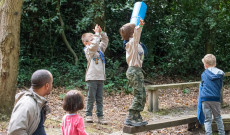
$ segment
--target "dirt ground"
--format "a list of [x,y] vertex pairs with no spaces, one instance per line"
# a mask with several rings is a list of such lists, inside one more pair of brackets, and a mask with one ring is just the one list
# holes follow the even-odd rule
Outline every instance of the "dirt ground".
[[[181,90],[182,89],[175,89],[159,90],[159,106],[160,110],[155,113],[148,112],[147,108],[141,113],[144,119],[150,122],[152,121],[166,119],[174,119],[172,118],[188,115],[196,115],[197,105],[198,92],[198,88],[194,88]],[[95,123],[85,123],[86,132],[90,135],[106,135],[111,134],[116,135],[122,134],[123,124],[133,97],[131,94],[127,95],[123,93],[117,94],[109,94],[105,92],[104,95],[104,118],[110,123],[107,125],[103,125]],[[52,111],[48,116],[48,118],[45,123],[46,130],[48,135],[61,135],[61,122],[62,118],[66,113],[62,108],[63,98],[64,94],[68,91],[63,88],[55,88],[52,92],[47,98]],[[187,125],[183,125],[179,126],[161,129],[145,132],[135,134],[137,135],[195,135],[204,134],[204,130],[199,130],[191,132],[187,131]],[[222,114],[230,114],[230,107],[228,106],[230,103],[230,88],[226,85],[224,88],[224,102],[226,105],[222,110]],[[0,134],[4,135],[7,129],[8,121],[0,122]],[[96,116],[96,111],[95,106],[93,112],[93,117],[95,121],[97,120]],[[78,112],[83,117],[85,117],[85,109]],[[86,97],[87,90],[81,90]]]

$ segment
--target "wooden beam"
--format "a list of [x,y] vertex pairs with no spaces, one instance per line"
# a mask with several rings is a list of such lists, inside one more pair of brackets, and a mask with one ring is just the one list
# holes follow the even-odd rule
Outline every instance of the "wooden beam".
[[[158,111],[158,90],[161,89],[178,88],[183,89],[191,87],[199,87],[200,83],[200,81],[198,81],[196,82],[179,83],[168,84],[156,85],[148,85],[145,87],[148,93],[148,111],[153,112],[154,112]],[[221,104],[223,104],[223,89],[221,92],[222,97],[221,95]],[[226,72],[225,75],[226,76],[230,76],[230,72]]]
[[158,129],[169,127],[181,125],[191,123],[197,122],[197,119],[195,115],[189,115],[189,116],[177,118],[170,119],[164,120],[162,120],[151,122],[147,125],[145,126],[135,127],[131,126],[127,126],[125,125],[123,129],[123,132],[126,133],[131,133],[131,134],[140,132],[153,130]]
[[149,90],[156,90],[161,89],[176,88],[181,88],[182,89],[190,87],[195,87],[199,86],[200,82],[199,80],[198,82],[194,82],[182,83],[166,84],[158,85],[150,85],[146,86],[146,89]]
[[225,76],[228,77],[226,76],[230,76],[230,72],[225,72]]
[[[151,122],[150,121],[148,125],[144,126],[137,127],[129,126],[125,125],[123,128],[123,132],[126,133],[132,134],[135,133],[147,131],[158,129],[170,127],[172,127],[180,125],[189,124],[198,122],[197,117],[194,115],[190,115],[186,116],[180,117],[164,120],[161,119],[156,121]],[[230,115],[228,114],[223,114],[222,117],[225,127],[225,131],[230,131]],[[213,131],[217,131],[216,125],[213,121],[212,125],[213,127]]]

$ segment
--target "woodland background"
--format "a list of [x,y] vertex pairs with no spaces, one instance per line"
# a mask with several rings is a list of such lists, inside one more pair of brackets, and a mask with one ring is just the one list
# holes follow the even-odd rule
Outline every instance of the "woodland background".
[[[96,129],[100,133],[111,133],[115,131],[121,131],[125,117],[132,99],[132,95],[125,93],[129,93],[133,90],[127,87],[127,80],[125,74],[127,68],[127,64],[125,58],[125,51],[122,47],[123,44],[119,32],[119,28],[124,24],[129,22],[134,5],[137,0],[26,0],[0,0],[0,107],[0,131],[6,132],[9,118],[4,116],[11,114],[14,102],[13,100],[16,93],[29,87],[31,74],[38,69],[48,69],[54,75],[54,90],[48,97],[49,104],[54,110],[48,117],[46,128],[51,130],[53,134],[61,134],[61,119],[65,113],[61,107],[66,91],[70,89],[79,89],[86,96],[84,77],[87,63],[83,50],[84,46],[81,41],[81,35],[86,32],[91,32],[95,25],[99,24],[109,37],[109,45],[105,53],[106,57],[106,69],[105,94],[104,98],[105,104],[105,115],[107,119],[114,122],[105,127],[98,125],[90,124],[86,126],[89,133],[94,133]],[[213,53],[217,58],[217,67],[226,72],[230,72],[230,66],[229,62],[230,58],[230,0],[143,0],[148,6],[143,30],[141,40],[148,48],[148,55],[145,59],[143,66],[145,73],[146,82],[156,84],[195,81],[200,81],[200,75],[204,69],[201,60],[206,53]],[[170,89],[166,91],[160,90],[160,113],[165,114],[164,117],[171,117],[192,114],[196,114],[196,109],[198,92],[198,88],[180,90]],[[163,133],[178,134],[178,131],[183,134],[189,134],[184,127],[177,127],[173,128],[159,130],[148,132],[147,134]],[[144,111],[142,114],[146,120],[154,121],[155,117],[161,117],[157,114]],[[224,102],[229,105],[229,85],[224,85]],[[223,114],[229,114],[229,106],[223,110]],[[20,34],[20,51],[19,48],[19,32]],[[18,66],[18,55],[19,57],[19,69]],[[80,112],[83,117],[84,111]],[[22,3],[22,17],[21,14],[21,7]],[[19,30],[19,22],[21,25]]]
[[[105,83],[105,89],[109,92],[113,91],[122,92],[130,92],[132,89],[126,89],[127,80],[125,74],[127,67],[125,59],[125,52],[122,47],[123,43],[119,33],[119,28],[124,24],[129,22],[134,4],[136,0],[53,0],[44,0],[40,1],[32,0],[24,0],[21,22],[20,47],[20,56],[18,82],[18,87],[29,86],[31,74],[36,70],[41,68],[45,68],[51,71],[54,77],[54,87],[66,87],[70,89],[75,87],[84,88],[85,84],[84,78],[87,62],[83,50],[83,45],[81,41],[81,35],[86,32],[91,32],[95,25],[98,24],[106,31],[109,38],[109,45],[105,53],[106,59],[106,72],[107,80]],[[213,53],[217,58],[217,67],[225,71],[229,71],[230,66],[229,62],[230,58],[230,0],[144,0],[148,7],[145,19],[145,25],[142,32],[141,41],[148,47],[148,55],[145,59],[142,69],[146,72],[145,77],[151,80],[160,76],[178,77],[187,80],[194,80],[199,79],[200,75],[204,69],[201,60],[206,53]]]

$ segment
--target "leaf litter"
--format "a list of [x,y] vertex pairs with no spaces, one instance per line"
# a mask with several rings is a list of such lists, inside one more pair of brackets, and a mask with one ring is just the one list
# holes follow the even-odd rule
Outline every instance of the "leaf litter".
[[[191,88],[185,92],[180,89],[173,89],[159,90],[159,111],[154,113],[148,112],[146,107],[142,113],[144,120],[153,121],[167,119],[172,119],[176,117],[184,116],[189,115],[196,115],[197,105],[198,92],[198,88],[194,87],[195,88]],[[96,114],[96,107],[94,103],[93,115],[94,123],[85,123],[86,132],[90,135],[104,135],[111,134],[115,132],[122,131],[123,127],[123,123],[128,113],[129,106],[130,106],[133,98],[132,94],[116,93],[110,93],[104,92],[104,101],[103,106],[104,118],[109,122],[108,125],[103,125],[96,123],[97,119]],[[61,135],[61,124],[62,118],[66,113],[62,108],[63,98],[65,94],[68,90],[61,88],[55,88],[46,98],[48,99],[48,103],[51,108],[51,113],[49,114],[45,123],[45,127],[48,135]],[[155,130],[138,133],[135,135],[195,135],[204,134],[204,130],[192,131],[193,132],[187,131],[187,125],[182,125],[180,126],[172,127]],[[230,114],[230,108],[228,105],[230,101],[230,94],[229,89],[226,85],[224,88],[224,102],[226,106],[221,110],[221,114]],[[3,134],[3,132],[6,132],[8,122],[0,122],[0,134]],[[79,115],[85,118],[85,107],[83,110],[79,111]],[[88,91],[84,90],[81,90],[85,98],[85,104],[87,99],[86,97]]]

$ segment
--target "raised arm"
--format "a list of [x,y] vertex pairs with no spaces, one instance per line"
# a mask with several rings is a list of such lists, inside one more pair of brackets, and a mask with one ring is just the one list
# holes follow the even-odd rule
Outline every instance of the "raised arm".
[[138,45],[140,41],[141,34],[144,23],[145,24],[143,20],[141,18],[140,20],[140,24],[139,25],[135,27],[134,31],[133,40],[134,38],[134,43],[135,47],[138,47]]
[[102,52],[104,53],[108,45],[109,40],[107,34],[104,32],[102,32],[101,35],[101,41],[99,46]]
[[99,33],[101,32],[100,27],[97,25],[96,25],[94,30],[95,34],[94,33],[93,39],[90,44],[91,45],[87,45],[84,49],[84,51],[86,55],[87,60],[90,60],[88,59],[92,58],[93,55],[97,52],[100,42],[100,38],[101,38]]

